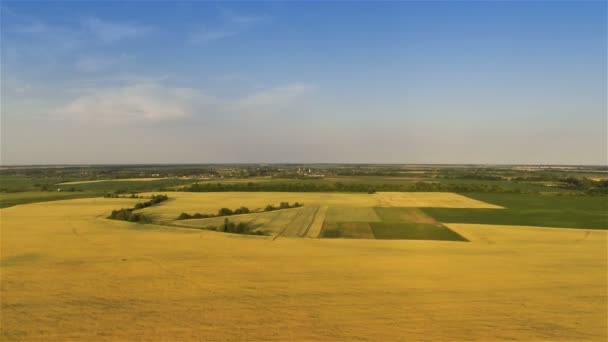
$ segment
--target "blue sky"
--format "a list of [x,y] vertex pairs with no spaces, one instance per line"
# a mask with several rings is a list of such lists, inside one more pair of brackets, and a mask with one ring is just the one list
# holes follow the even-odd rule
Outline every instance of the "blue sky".
[[607,164],[607,45],[607,6],[605,2],[270,2],[251,3],[225,2],[1,2],[2,164],[91,163],[304,162]]

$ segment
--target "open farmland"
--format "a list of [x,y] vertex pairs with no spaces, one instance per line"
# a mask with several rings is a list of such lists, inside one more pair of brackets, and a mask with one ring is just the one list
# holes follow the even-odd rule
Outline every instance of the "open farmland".
[[[489,210],[502,210],[502,207],[450,193],[390,193],[368,194],[320,193],[257,193],[170,193],[175,198],[164,205],[146,208],[138,212],[161,224],[190,228],[215,229],[222,226],[226,217],[222,216],[212,218],[177,220],[178,215],[183,212],[211,214],[216,213],[221,207],[236,208],[243,206],[248,207],[253,213],[229,216],[229,220],[238,223],[248,223],[256,230],[272,236],[302,237],[389,239],[422,239],[467,241],[432,218],[413,206],[429,206],[463,208],[485,208]],[[275,212],[261,212],[262,208],[269,204],[275,206],[284,201],[304,203],[304,208]]]
[[[270,238],[107,220],[109,212],[118,207],[131,207],[140,200],[95,198],[32,204],[2,209],[1,262],[1,337],[7,341],[62,340],[380,340],[436,340],[603,341],[607,339],[606,231],[490,225],[450,224],[446,226],[471,242],[397,240]],[[161,211],[180,202],[176,199],[143,211]],[[254,215],[271,215],[302,211],[305,207]],[[215,206],[235,207],[243,203],[235,197],[231,205],[216,201]],[[343,207],[344,203],[332,195],[327,199]],[[260,205],[273,201],[262,197]],[[355,196],[358,205],[366,201]],[[378,217],[389,215],[380,209]]]

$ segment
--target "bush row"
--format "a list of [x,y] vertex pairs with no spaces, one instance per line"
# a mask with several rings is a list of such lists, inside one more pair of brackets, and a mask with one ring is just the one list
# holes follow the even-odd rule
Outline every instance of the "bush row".
[[[228,208],[223,208],[219,209],[217,214],[200,214],[202,213],[189,214],[184,212],[180,214],[177,218],[177,220],[192,219],[196,219],[227,216],[242,214],[246,214],[252,212],[249,208],[242,206],[242,207],[232,210]],[[271,211],[292,208],[301,207],[303,204],[296,202],[293,204],[289,204],[289,202],[281,202],[278,207],[269,204],[265,207],[263,211]]]
[[237,183],[233,184],[211,183],[195,184],[183,187],[180,191],[197,192],[361,192],[373,194],[377,191],[418,191],[425,192],[430,191],[437,192],[496,192],[509,193],[520,192],[517,190],[507,189],[495,184],[462,184],[440,183],[420,182],[404,184],[375,184],[371,187],[369,184],[355,183],[314,183],[310,182],[278,183],[271,182],[259,183]]
[[113,210],[107,218],[110,219],[127,221],[132,222],[144,222],[145,220],[143,214],[132,212],[135,210],[142,209],[168,200],[168,196],[164,195],[153,195],[149,201],[137,203],[134,208],[124,208],[117,210]]

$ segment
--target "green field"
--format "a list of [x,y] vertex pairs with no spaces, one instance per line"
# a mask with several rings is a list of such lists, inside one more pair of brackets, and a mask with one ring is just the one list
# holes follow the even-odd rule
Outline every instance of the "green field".
[[455,241],[468,241],[458,234],[440,224],[411,223],[403,222],[375,222],[370,224],[376,239],[391,239],[414,240],[432,240]]
[[356,222],[377,222],[381,220],[376,213],[372,207],[329,207],[326,214],[325,219],[326,222],[341,222],[345,221]]
[[335,223],[326,222],[323,227],[320,238],[337,238],[360,239],[374,239],[375,237],[372,230],[369,222],[345,222]]
[[431,208],[425,208],[421,210],[442,223],[466,223],[512,225],[571,228],[592,229],[608,229],[608,198],[601,196],[554,196],[530,194],[507,194],[480,193],[466,195],[471,198],[505,207],[503,210],[477,209]]
[[30,191],[28,192],[0,193],[0,208],[3,208],[23,204],[60,200],[81,198],[94,197],[98,197],[99,194],[91,192],[64,192],[50,191],[46,192],[38,191]]

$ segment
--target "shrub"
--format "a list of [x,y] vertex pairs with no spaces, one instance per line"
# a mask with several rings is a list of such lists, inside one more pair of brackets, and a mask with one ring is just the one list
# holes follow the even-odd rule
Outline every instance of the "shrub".
[[182,212],[178,217],[177,219],[180,220],[189,219],[193,217],[191,215],[184,212]]
[[241,207],[237,209],[232,213],[235,214],[245,214],[250,212],[250,210],[246,207]]
[[218,212],[218,216],[228,216],[233,214],[233,211],[231,209],[227,208],[221,208]]

